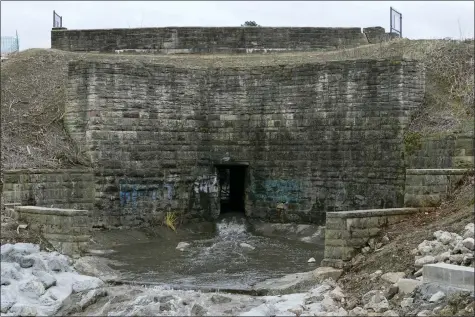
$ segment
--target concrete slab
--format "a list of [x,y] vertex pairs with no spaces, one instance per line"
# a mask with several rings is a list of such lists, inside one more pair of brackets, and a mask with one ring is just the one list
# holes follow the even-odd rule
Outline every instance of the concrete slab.
[[259,296],[270,295],[281,295],[293,293],[304,292],[308,291],[312,287],[318,284],[317,280],[314,276],[313,271],[308,272],[300,273],[286,275],[280,278],[266,280],[262,282],[256,284],[253,288],[254,293]]
[[389,208],[385,209],[377,209],[355,210],[349,211],[329,212],[325,213],[327,218],[349,218],[370,217],[374,217],[394,215],[401,215],[412,214],[417,212],[420,210],[417,208]]
[[473,292],[475,287],[474,286],[474,282],[475,268],[443,263],[439,263],[435,264],[428,264],[423,266],[423,283],[438,283],[462,289],[467,290]]

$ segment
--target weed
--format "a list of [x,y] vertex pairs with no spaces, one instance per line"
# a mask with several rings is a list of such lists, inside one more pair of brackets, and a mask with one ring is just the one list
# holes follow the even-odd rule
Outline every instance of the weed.
[[167,212],[165,216],[164,224],[171,229],[176,232],[176,227],[178,223],[178,217],[176,212]]

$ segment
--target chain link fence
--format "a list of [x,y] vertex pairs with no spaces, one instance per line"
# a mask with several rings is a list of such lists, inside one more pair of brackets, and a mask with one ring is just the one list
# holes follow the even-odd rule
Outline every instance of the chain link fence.
[[19,51],[19,40],[18,35],[16,36],[1,36],[1,55],[2,57]]

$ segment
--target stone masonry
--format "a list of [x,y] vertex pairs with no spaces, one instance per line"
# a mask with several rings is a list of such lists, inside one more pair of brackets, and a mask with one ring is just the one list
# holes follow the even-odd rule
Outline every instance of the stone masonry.
[[74,30],[62,28],[53,29],[51,33],[51,48],[69,51],[94,52],[126,52],[167,54],[174,53],[252,53],[290,51],[332,50],[382,42],[394,37],[386,33],[383,27],[375,27],[363,29],[358,27],[348,28],[288,27],[168,27],[166,28],[136,28],[114,29]]
[[412,111],[422,101],[424,90],[423,73],[416,62],[398,59],[388,60],[365,60],[252,67],[180,67],[149,62],[117,61],[96,61],[87,59],[70,64],[65,123],[73,138],[88,148],[95,167],[95,218],[106,225],[137,225],[164,211],[181,211],[191,217],[216,218],[219,213],[215,164],[238,162],[248,164],[246,179],[246,212],[248,216],[273,221],[282,219],[278,206],[284,206],[285,221],[324,223],[326,212],[358,209],[403,207],[405,173],[403,133]]

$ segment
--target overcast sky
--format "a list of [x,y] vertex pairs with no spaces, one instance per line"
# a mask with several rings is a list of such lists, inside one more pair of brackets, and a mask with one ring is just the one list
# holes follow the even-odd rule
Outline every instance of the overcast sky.
[[367,1],[355,2],[337,1],[328,2],[322,1],[207,1],[155,1],[6,1],[1,1],[1,36],[12,36],[18,31],[21,51],[28,48],[49,48],[53,9],[63,16],[63,26],[70,29],[119,28],[179,26],[239,26],[246,21],[251,20],[263,26],[353,27],[381,26],[389,30],[389,9],[391,5],[403,14],[403,36],[413,39],[454,38],[474,38],[474,1],[468,1]]

